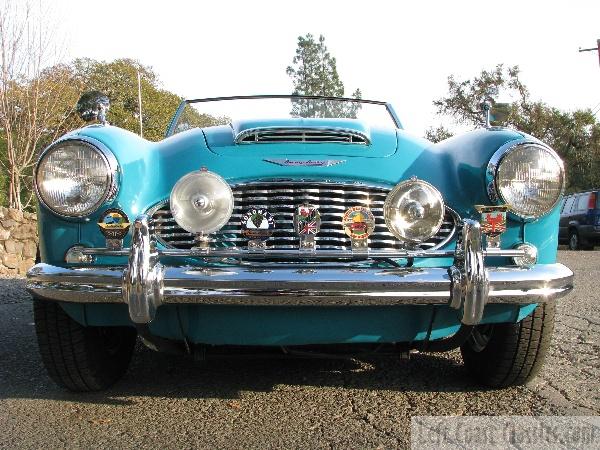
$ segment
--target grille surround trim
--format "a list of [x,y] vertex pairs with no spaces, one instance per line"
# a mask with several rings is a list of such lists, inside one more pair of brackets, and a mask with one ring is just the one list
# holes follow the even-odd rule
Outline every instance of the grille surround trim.
[[[322,212],[322,224],[328,225],[317,234],[317,253],[321,249],[350,250],[350,240],[341,229],[341,218],[346,209],[355,205],[366,205],[355,196],[365,195],[379,197],[374,203],[380,207],[371,208],[376,218],[375,231],[369,241],[369,249],[396,249],[407,248],[386,227],[383,215],[383,203],[388,194],[394,188],[384,185],[349,182],[314,180],[265,179],[231,185],[235,200],[233,213],[228,223],[220,230],[210,235],[209,242],[212,248],[223,248],[223,243],[230,243],[229,247],[246,247],[239,244],[248,240],[240,235],[239,219],[247,207],[253,206],[271,208],[287,208],[286,212],[278,211],[274,213],[280,217],[276,220],[276,224],[285,224],[285,228],[275,228],[285,234],[271,238],[269,247],[275,249],[297,249],[299,238],[292,230],[293,210],[302,203],[302,195],[315,199],[320,191],[326,191],[325,218]],[[148,208],[147,214],[152,217],[152,227],[157,241],[166,248],[189,248],[195,243],[193,234],[180,229],[172,217],[168,208],[169,199],[167,198]],[[444,220],[440,229],[431,239],[414,247],[423,250],[436,250],[444,246],[454,238],[461,218],[454,210],[446,205]],[[354,198],[336,199],[339,204],[333,204],[333,193],[340,194],[347,193]],[[159,210],[164,210],[164,217],[156,217]],[[271,196],[254,196],[259,193],[271,193]],[[189,239],[167,239],[175,235],[179,238],[189,237]],[[280,195],[283,191],[288,192],[289,196]],[[272,202],[268,203],[270,199],[277,199],[276,203]],[[335,216],[335,220],[327,220],[330,216]],[[319,241],[329,241],[320,246]],[[163,233],[156,230],[156,224]],[[324,207],[317,202],[316,207]],[[274,246],[273,241],[281,242]],[[252,200],[244,199],[244,195]],[[279,185],[282,190],[276,190]],[[256,198],[262,199],[257,203]]]

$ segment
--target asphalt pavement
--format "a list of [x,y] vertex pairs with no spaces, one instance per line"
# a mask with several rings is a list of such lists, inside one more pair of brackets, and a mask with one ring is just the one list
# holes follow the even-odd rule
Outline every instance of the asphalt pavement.
[[229,359],[201,362],[152,352],[139,344],[127,377],[103,393],[75,394],[61,390],[48,378],[39,357],[34,332],[31,303],[22,279],[0,279],[0,448],[374,448],[396,448],[409,446],[411,415],[600,415],[600,251],[559,251],[559,260],[573,269],[577,276],[575,292],[560,303],[552,349],[542,372],[529,386],[502,390],[482,390],[469,379],[457,351],[444,354],[415,354],[409,361],[393,358],[362,360],[333,360]]

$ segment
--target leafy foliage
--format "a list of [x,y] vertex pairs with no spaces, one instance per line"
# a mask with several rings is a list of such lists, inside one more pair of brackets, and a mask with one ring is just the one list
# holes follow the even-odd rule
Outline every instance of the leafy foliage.
[[111,104],[107,118],[110,123],[139,134],[138,80],[137,75],[139,70],[141,77],[142,105],[142,121],[144,138],[155,141],[162,139],[166,129],[173,114],[182,100],[179,96],[161,88],[157,75],[151,68],[131,59],[120,59],[110,62],[101,62],[86,58],[74,60],[73,68],[84,91],[95,90],[105,93],[109,97]]
[[[286,72],[292,79],[294,89],[292,95],[313,95],[331,97],[345,97],[344,85],[339,76],[336,65],[336,60],[329,52],[326,45],[324,36],[320,35],[317,42],[310,33],[305,36],[298,36],[298,44],[292,65],[287,67]],[[330,118],[356,118],[357,113],[361,106],[360,103],[353,103],[330,100],[314,100],[292,99],[292,116],[297,117]],[[351,98],[360,99],[362,95],[360,89],[355,89]]]
[[[532,99],[529,91],[519,78],[520,72],[518,66],[506,68],[501,63],[490,71],[482,70],[480,74],[469,80],[459,81],[453,76],[448,77],[448,95],[434,101],[439,114],[449,116],[458,124],[481,125],[483,116],[480,107],[481,100],[490,99],[493,103],[491,124],[498,126],[509,126],[534,136],[554,148],[563,159],[567,168],[568,180],[568,191],[573,192],[600,187],[600,124],[591,110],[562,111],[541,101]],[[442,126],[436,129],[430,128],[427,132],[427,137],[435,142],[448,137],[452,134]],[[496,102],[500,97],[507,97],[511,100],[506,103]]]
[[[151,68],[131,59],[119,59],[108,63],[85,58],[76,60],[69,64],[60,64],[48,67],[33,77],[24,77],[8,81],[2,93],[5,98],[4,104],[10,117],[2,116],[3,122],[9,125],[0,126],[0,162],[3,167],[12,167],[12,171],[4,170],[0,175],[0,184],[3,194],[0,198],[0,203],[16,205],[27,208],[32,197],[32,169],[41,150],[68,131],[81,127],[84,123],[75,112],[75,105],[83,92],[95,90],[107,94],[112,103],[106,119],[113,125],[139,133],[139,115],[137,75],[139,70],[141,76],[144,138],[151,140],[162,139],[172,116],[182,100],[179,96],[161,88],[157,74]],[[224,119],[200,114],[190,107],[184,111],[188,126],[207,126],[222,123]],[[18,148],[21,159],[13,163],[9,162],[8,140],[14,148]],[[11,197],[20,199],[11,203],[4,192],[12,190],[20,193]],[[4,190],[4,186],[11,184],[13,188]],[[36,109],[33,115],[32,104]]]

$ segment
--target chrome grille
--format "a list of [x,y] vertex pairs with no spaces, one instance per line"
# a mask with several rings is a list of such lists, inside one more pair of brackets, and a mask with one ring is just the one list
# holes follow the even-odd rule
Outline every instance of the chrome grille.
[[274,142],[280,143],[287,142],[329,143],[347,143],[368,144],[366,137],[356,132],[344,130],[306,129],[289,129],[283,128],[278,129],[254,130],[241,133],[236,139],[237,143]]
[[[340,250],[351,250],[350,238],[345,234],[342,225],[342,217],[347,209],[354,206],[368,206],[374,214],[376,222],[375,230],[369,239],[369,249],[401,249],[401,242],[387,230],[383,213],[383,204],[390,189],[356,184],[347,184],[316,182],[256,182],[232,187],[235,200],[233,213],[229,222],[219,231],[211,235],[211,247],[222,247],[246,246],[248,239],[241,235],[240,217],[251,207],[267,208],[273,215],[276,222],[276,228],[273,235],[266,243],[269,248],[285,250],[298,249],[299,239],[293,229],[293,216],[297,206],[307,202],[318,207],[321,215],[321,229],[316,238],[317,249]],[[168,202],[164,202],[150,210],[153,220],[153,229],[159,240],[169,247],[188,249],[194,245],[193,235],[180,228],[172,217]],[[456,226],[454,213],[447,209],[442,226],[436,236],[418,246],[422,249],[432,249],[440,246],[452,238]]]

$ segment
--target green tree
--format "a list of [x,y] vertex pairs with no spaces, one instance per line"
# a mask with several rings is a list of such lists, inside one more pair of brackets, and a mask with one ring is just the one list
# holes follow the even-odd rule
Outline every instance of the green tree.
[[[556,150],[563,159],[567,168],[568,178],[567,188],[570,192],[593,188],[600,186],[600,125],[591,110],[562,111],[541,101],[532,99],[529,91],[519,78],[520,72],[518,66],[506,67],[500,64],[490,71],[482,70],[480,74],[469,80],[459,81],[452,75],[448,77],[448,94],[433,102],[439,114],[451,117],[458,124],[478,126],[482,123],[483,117],[480,107],[482,100],[489,99],[493,103],[491,124],[511,127],[532,135],[546,143]],[[434,141],[448,137],[451,133],[442,127],[427,129],[427,137]],[[498,98],[510,98],[509,103],[497,103]]]
[[[345,97],[344,85],[339,76],[336,65],[336,60],[329,52],[326,45],[324,36],[320,35],[317,42],[310,33],[305,36],[299,36],[297,49],[291,65],[287,67],[286,72],[291,77],[293,84],[293,95],[312,95],[332,97]],[[351,103],[332,100],[312,100],[294,99],[291,114],[295,117],[303,117],[334,118],[339,117],[356,118],[357,113],[361,106],[360,103]],[[361,99],[361,93],[359,88],[352,93],[352,98]]]
[[142,108],[142,121],[144,138],[155,141],[163,138],[165,131],[174,112],[182,100],[179,96],[162,88],[157,75],[152,68],[132,59],[118,59],[111,62],[105,62],[84,58],[73,61],[73,67],[83,91],[95,90],[103,92],[109,97],[111,104],[107,119],[112,124],[136,133],[140,133],[139,124],[138,83],[137,73],[141,74]]

